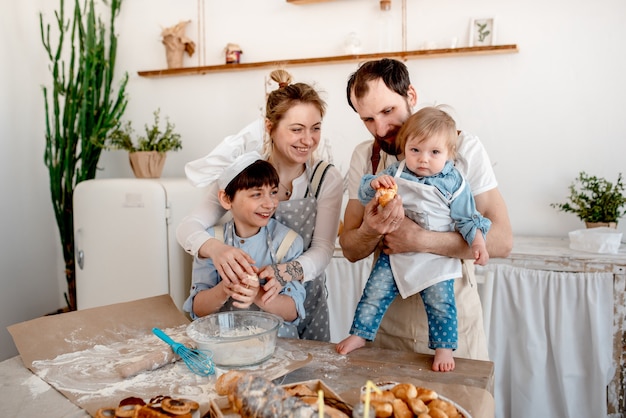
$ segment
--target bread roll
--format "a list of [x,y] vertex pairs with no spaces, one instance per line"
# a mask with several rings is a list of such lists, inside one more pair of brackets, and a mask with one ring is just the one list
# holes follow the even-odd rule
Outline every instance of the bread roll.
[[[391,403],[396,397],[390,390],[385,390],[380,393],[372,391],[370,394],[370,401],[383,402]],[[361,393],[361,401],[365,401],[365,393]]]
[[225,396],[233,393],[238,381],[243,375],[243,373],[235,370],[231,370],[219,376],[216,382],[215,388],[218,395]]
[[371,407],[374,408],[376,418],[385,418],[393,416],[393,407],[391,403],[385,402],[375,401],[371,401],[370,404]]
[[393,414],[394,418],[413,418],[413,414],[407,405],[403,400],[397,398],[394,399],[392,404],[393,410]]
[[397,193],[398,186],[394,184],[392,188],[378,188],[376,191],[376,196],[378,200],[379,205],[385,207],[390,201],[394,199]]
[[434,391],[433,390],[421,387],[417,387],[417,398],[423,400],[426,404],[430,401],[438,398],[438,394]]
[[445,412],[438,408],[434,407],[429,407],[429,409],[428,414],[433,418],[449,418],[449,417]]
[[409,399],[407,403],[410,408],[416,416],[421,414],[424,413],[428,412],[428,407],[424,402],[423,400],[416,398],[411,398],[413,399]]
[[398,398],[402,400],[407,403],[409,399],[417,398],[417,390],[414,384],[408,383],[399,383],[391,389],[392,393]]
[[440,410],[444,412],[448,418],[458,418],[459,414],[455,406],[448,402],[441,399],[435,399],[429,403],[429,409],[436,409]]

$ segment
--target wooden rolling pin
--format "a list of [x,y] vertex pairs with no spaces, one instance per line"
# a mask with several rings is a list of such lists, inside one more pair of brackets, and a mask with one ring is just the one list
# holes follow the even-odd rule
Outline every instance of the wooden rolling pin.
[[126,378],[131,377],[141,372],[154,370],[179,360],[179,356],[173,353],[171,349],[168,348],[161,351],[155,351],[147,353],[141,358],[135,361],[124,364],[117,367],[117,371],[122,378]]

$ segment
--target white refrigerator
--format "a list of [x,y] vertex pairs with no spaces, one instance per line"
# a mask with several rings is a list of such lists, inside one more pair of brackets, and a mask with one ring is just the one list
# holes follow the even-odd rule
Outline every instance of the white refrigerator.
[[202,198],[204,190],[194,187],[185,179],[99,179],[84,181],[77,185],[74,192],[74,220],[77,310],[129,301],[168,293],[180,310],[189,292],[191,277],[192,257],[184,252],[176,240],[175,231],[178,224]]

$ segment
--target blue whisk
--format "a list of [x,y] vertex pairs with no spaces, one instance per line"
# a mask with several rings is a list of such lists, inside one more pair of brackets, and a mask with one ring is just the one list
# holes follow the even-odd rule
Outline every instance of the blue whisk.
[[201,376],[208,376],[214,374],[214,363],[211,357],[213,357],[195,349],[191,349],[180,343],[174,341],[160,329],[155,327],[152,330],[155,335],[171,346],[172,350],[182,359],[190,370],[194,373]]

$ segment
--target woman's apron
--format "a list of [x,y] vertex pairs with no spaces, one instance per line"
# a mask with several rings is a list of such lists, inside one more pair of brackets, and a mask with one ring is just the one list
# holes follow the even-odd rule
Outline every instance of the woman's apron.
[[[461,277],[462,273],[461,264],[459,259],[428,253],[399,253],[390,255],[390,263],[398,289],[402,297],[406,298],[430,286],[445,280]],[[449,200],[434,186],[420,183],[416,181],[404,179],[400,177],[405,165],[403,160],[399,166],[394,179],[398,185],[398,193],[402,198],[406,216],[427,230],[443,232],[454,231],[454,222],[450,216]],[[460,190],[466,185],[464,182]]]
[[[239,248],[234,229],[234,222],[231,220],[224,225],[224,243],[233,247]],[[278,261],[276,251],[273,244],[273,238],[268,230],[265,226],[266,243],[269,250],[269,260],[263,262],[262,265],[276,264]],[[291,338],[298,338],[298,330],[296,326],[290,323],[284,321],[278,331],[278,337]],[[234,306],[233,303],[234,302],[233,298],[229,298],[227,302],[220,309],[221,312],[228,311],[242,310],[242,309]],[[257,305],[252,304],[244,310],[258,311],[262,310]]]
[[[325,272],[319,276],[304,283],[306,294],[304,305],[306,317],[298,326],[299,337],[303,339],[323,341],[330,341],[329,313],[325,280]],[[278,221],[299,233],[304,242],[304,252],[310,247],[314,233],[317,211],[317,201],[312,192],[311,181],[312,176],[308,174],[309,184],[304,198],[293,198],[289,200],[280,202],[274,216]]]

